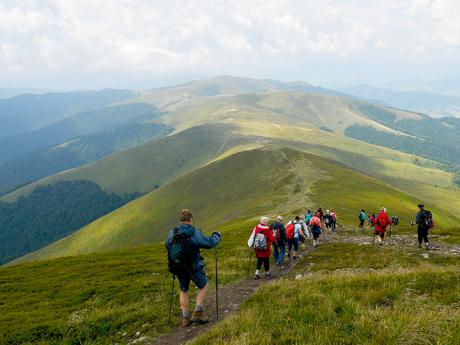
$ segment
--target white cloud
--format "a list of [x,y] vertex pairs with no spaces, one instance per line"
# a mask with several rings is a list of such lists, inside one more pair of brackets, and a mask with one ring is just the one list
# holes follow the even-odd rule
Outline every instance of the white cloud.
[[0,73],[52,71],[113,71],[157,73],[188,69],[218,69],[223,66],[254,65],[304,60],[306,56],[350,61],[364,55],[382,56],[400,53],[401,57],[422,55],[433,50],[442,55],[447,50],[458,55],[460,44],[460,0],[430,0],[353,1],[325,0],[287,1],[276,0],[230,1],[132,0],[30,0],[21,2],[0,5]]

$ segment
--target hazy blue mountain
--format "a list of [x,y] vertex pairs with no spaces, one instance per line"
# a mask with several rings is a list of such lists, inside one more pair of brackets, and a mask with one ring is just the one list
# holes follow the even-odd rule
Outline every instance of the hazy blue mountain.
[[0,162],[4,162],[18,157],[26,153],[63,143],[73,138],[103,132],[134,121],[140,121],[149,120],[160,114],[154,106],[141,103],[130,103],[107,107],[80,113],[41,128],[32,132],[26,133],[4,138],[0,138]]
[[13,97],[18,96],[24,94],[42,94],[50,91],[32,88],[10,88],[0,87],[0,99],[4,99]]
[[377,87],[367,84],[361,84],[353,86],[341,88],[342,91],[354,96],[366,99],[375,100],[396,107],[413,111],[425,113],[436,117],[445,116],[460,116],[460,96],[438,94],[424,91],[398,91]]
[[102,107],[125,100],[134,96],[134,92],[127,90],[119,90],[108,89],[99,91],[84,91],[61,93],[31,94],[25,94],[5,99],[0,99],[0,138],[23,133],[35,130],[54,122],[65,118],[71,115],[81,112]]

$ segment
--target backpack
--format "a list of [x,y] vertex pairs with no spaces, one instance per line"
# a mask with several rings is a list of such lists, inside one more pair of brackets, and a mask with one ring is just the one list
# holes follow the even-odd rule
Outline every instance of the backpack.
[[194,261],[196,255],[196,251],[193,246],[189,234],[179,233],[179,229],[177,226],[173,231],[172,237],[167,247],[168,257],[168,268],[170,272],[174,274],[178,271],[186,269],[190,269]]
[[427,229],[430,229],[434,227],[434,221],[432,215],[433,214],[429,211],[425,211],[424,214],[424,223],[423,223]]
[[365,219],[365,213],[364,212],[360,212],[359,216],[359,220],[364,221]]
[[254,243],[253,246],[255,250],[260,251],[265,251],[267,248],[267,240],[265,234],[261,231],[257,232],[256,232],[254,239]]
[[275,236],[277,241],[280,241],[281,239],[280,229],[280,225],[277,223],[272,223],[270,226],[270,230],[276,232],[276,234]]
[[295,228],[295,224],[291,222],[286,227],[286,236],[288,240],[292,240],[294,237]]

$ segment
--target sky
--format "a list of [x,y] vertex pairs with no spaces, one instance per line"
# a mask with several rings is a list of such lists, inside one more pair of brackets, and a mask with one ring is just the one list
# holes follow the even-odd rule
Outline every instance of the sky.
[[301,80],[322,85],[337,84],[352,84],[366,82],[380,85],[401,80],[460,80],[460,0],[331,0],[297,1],[279,0],[214,1],[74,0],[0,0],[0,88],[17,87],[30,87],[46,89],[91,89],[107,87],[123,87],[145,81],[171,77],[179,78],[205,77],[223,74],[263,78],[273,78],[286,81]]

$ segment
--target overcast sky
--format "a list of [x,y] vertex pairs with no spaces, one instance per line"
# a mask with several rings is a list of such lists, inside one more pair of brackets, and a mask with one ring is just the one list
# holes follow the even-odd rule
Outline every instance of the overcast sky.
[[162,75],[187,75],[208,76],[222,74],[257,77],[269,77],[284,80],[303,80],[319,84],[334,82],[346,83],[367,82],[379,84],[395,80],[416,78],[425,80],[460,79],[460,0],[336,0],[293,1],[281,0],[212,1],[74,0],[0,0],[0,87],[81,88],[95,88],[121,86]]

